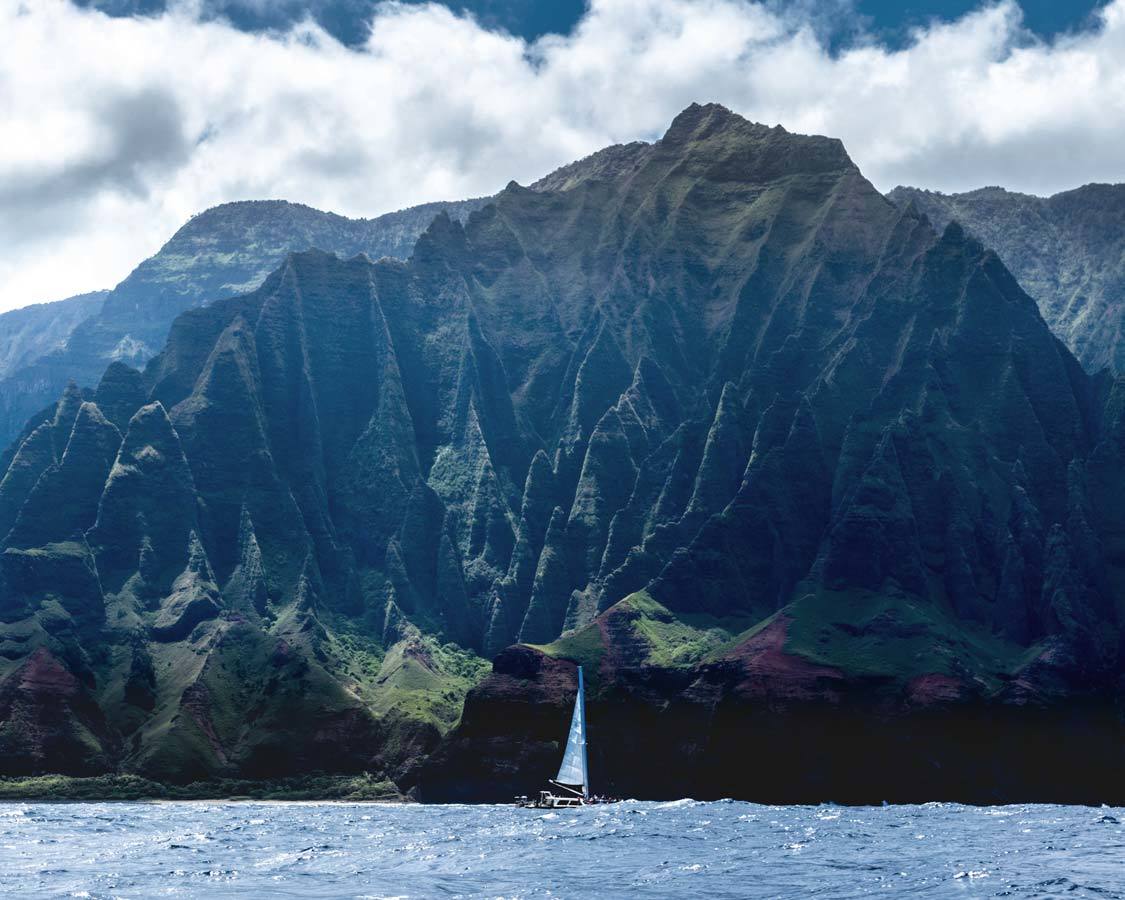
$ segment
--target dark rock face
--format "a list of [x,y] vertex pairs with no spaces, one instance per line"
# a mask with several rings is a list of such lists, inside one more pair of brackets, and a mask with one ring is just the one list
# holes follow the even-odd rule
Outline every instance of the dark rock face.
[[[736,797],[767,803],[853,803],[954,801],[979,803],[1036,802],[1120,803],[1119,750],[1125,727],[1111,703],[1082,701],[1051,705],[989,702],[967,696],[964,683],[937,674],[916,679],[893,695],[877,682],[851,679],[838,669],[814,665],[785,651],[787,622],[781,619],[728,654],[691,670],[647,666],[599,672],[606,686],[587,705],[590,777],[596,791],[617,796],[659,799]],[[555,775],[577,682],[573,664],[520,646],[497,656],[490,678],[468,695],[462,724],[428,761],[421,774],[419,797],[426,802],[503,802],[538,791]]]
[[6,761],[4,770],[10,774],[29,774],[44,771],[83,775],[104,771],[109,761],[107,750],[112,746],[112,735],[103,719],[100,709],[86,688],[64,663],[45,648],[40,648],[0,683],[0,744]]
[[113,361],[140,368],[161,349],[172,322],[182,311],[256,288],[283,261],[287,253],[316,247],[348,257],[364,252],[372,258],[408,256],[418,236],[442,210],[461,219],[486,201],[471,200],[426,204],[367,220],[355,220],[282,201],[237,202],[216,207],[190,219],[156,255],[142,263],[116,289],[22,309],[0,316],[0,448],[9,445],[29,417],[52,402],[70,380],[92,388]]
[[1015,193],[996,186],[952,195],[899,186],[887,196],[901,207],[912,203],[940,228],[955,219],[998,253],[1023,287],[1038,302],[1043,317],[1090,373],[1108,366],[1116,375],[1125,372],[1125,338],[1121,324],[1125,307],[1125,185],[1093,184],[1045,198]]
[[[105,715],[100,757],[156,777],[379,769],[427,797],[473,795],[481,784],[522,790],[558,752],[575,660],[591,672],[591,728],[614,736],[596,751],[607,781],[630,793],[660,793],[629,772],[647,752],[669,792],[748,793],[749,779],[720,786],[752,727],[762,733],[762,760],[779,765],[820,727],[856,761],[878,721],[905,754],[913,718],[950,705],[982,710],[1079,704],[1110,711],[1121,673],[1120,643],[1122,388],[1083,372],[997,257],[954,225],[937,234],[918,212],[895,208],[862,177],[837,141],[753,125],[719,106],[689,107],[658,143],[609,149],[525,189],[513,183],[462,225],[441,215],[420,238],[408,262],[294,253],[256,291],[182,313],[142,377],[114,366],[91,398],[74,389],[29,425],[0,485],[0,514],[7,516],[0,657],[13,669],[40,647],[64,662]],[[77,502],[59,519],[41,508],[69,471],[83,498],[102,479],[97,505]],[[461,699],[483,674],[479,654],[498,654],[494,674],[471,695],[460,726],[428,767],[418,765],[459,717]],[[860,796],[878,782],[877,754],[859,778],[818,798]],[[794,794],[810,796],[849,770],[816,765],[807,747],[802,758],[820,774]]]
[[[577,677],[573,663],[554,659],[523,645],[507,648],[495,657],[492,673],[483,686],[470,692],[455,741],[439,750],[426,767],[422,798],[451,802],[474,802],[491,798],[500,802],[531,792],[555,775],[560,758],[559,722],[568,723],[575,697]],[[519,735],[518,747],[511,747],[512,735]]]

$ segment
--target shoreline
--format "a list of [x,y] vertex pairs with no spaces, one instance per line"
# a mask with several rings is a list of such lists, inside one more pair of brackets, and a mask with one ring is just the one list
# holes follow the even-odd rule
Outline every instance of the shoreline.
[[140,776],[112,774],[92,776],[46,775],[0,777],[0,802],[188,802],[193,801],[246,802],[357,802],[409,804],[415,802],[402,794],[392,782],[367,775],[315,775],[263,780],[239,779],[216,779],[180,785],[154,781]]
[[[369,775],[320,775],[258,780],[244,779],[217,779],[180,785],[157,782],[134,775],[71,776],[67,775],[39,775],[35,776],[0,776],[0,805],[11,803],[192,803],[196,802],[317,805],[358,803],[400,806],[453,805],[508,806],[508,803],[423,803],[400,792],[392,782],[377,779]],[[1108,803],[1019,800],[991,803],[944,799],[910,803],[879,801],[867,803],[841,803],[832,801],[789,803],[766,802],[747,798],[630,798],[637,801],[661,804],[688,802],[713,803],[738,802],[771,807],[815,807],[875,808],[937,804],[984,808],[1033,805],[1093,809],[1125,809]]]

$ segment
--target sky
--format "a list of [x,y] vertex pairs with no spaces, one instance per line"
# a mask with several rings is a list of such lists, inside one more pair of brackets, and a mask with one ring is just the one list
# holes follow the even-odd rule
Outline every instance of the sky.
[[659,138],[676,113],[692,102],[717,101],[752,119],[794,131],[839,136],[865,174],[883,191],[901,183],[953,192],[993,184],[1043,195],[1094,181],[1125,182],[1125,0],[934,0],[906,4],[881,0],[450,0],[444,4],[366,0],[0,0],[0,311],[114,285],[196,212],[233,199],[284,198],[352,216],[369,216],[421,202],[491,194],[513,179],[524,183],[611,143]]
[[[911,29],[938,20],[952,21],[980,6],[980,0],[923,0],[917,3],[900,0],[856,0],[844,3],[834,0],[806,0],[800,4],[787,0],[773,0],[767,5],[779,12],[796,9],[806,15],[822,10],[818,27],[830,46],[837,48],[861,32],[876,36],[885,43],[900,46],[909,40]],[[361,46],[369,35],[371,18],[379,0],[210,0],[200,6],[204,17],[222,17],[246,31],[280,30],[309,16],[336,39],[350,46]],[[550,33],[566,34],[572,30],[589,7],[584,0],[444,0],[442,4],[457,13],[469,13],[488,28],[502,29],[531,41]],[[1099,5],[1095,0],[1022,0],[1024,25],[1043,38],[1086,24],[1091,12]],[[117,16],[158,13],[169,8],[169,0],[75,0],[81,6],[94,7]]]

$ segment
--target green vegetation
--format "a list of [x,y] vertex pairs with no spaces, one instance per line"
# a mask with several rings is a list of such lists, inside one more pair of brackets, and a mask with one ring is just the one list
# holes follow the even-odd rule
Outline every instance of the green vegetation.
[[884,593],[823,591],[806,595],[778,613],[758,621],[745,617],[717,617],[694,613],[674,613],[643,591],[632,594],[609,609],[599,621],[548,644],[532,646],[551,656],[583,664],[593,685],[599,684],[598,672],[607,654],[619,664],[686,669],[716,659],[758,634],[781,614],[790,619],[785,650],[818,664],[838,669],[848,676],[904,682],[919,675],[936,674],[963,677],[966,672],[983,680],[990,691],[1000,687],[1003,677],[1025,665],[1038,651],[1005,640],[981,628],[960,623],[938,607],[917,598]]
[[836,592],[826,590],[805,595],[783,611],[791,618],[785,650],[819,664],[836,668],[849,676],[890,679],[899,684],[920,675],[935,674],[963,677],[967,674],[983,679],[990,690],[1000,687],[1000,676],[1016,670],[1035,652],[963,622],[958,622],[934,604],[916,598],[869,592]]
[[393,783],[365,774],[342,776],[313,775],[272,780],[215,779],[183,785],[165,784],[133,775],[107,775],[92,777],[49,775],[20,778],[0,778],[0,801],[116,801],[233,799],[278,800],[397,801],[404,799]]
[[1125,184],[1091,184],[1046,198],[1013,192],[1000,187],[987,187],[960,194],[947,194],[899,186],[887,196],[901,207],[913,202],[940,229],[955,219],[997,254],[1038,306],[1045,320],[1091,373],[1107,366],[1116,373],[1125,372],[1125,339],[1120,328],[1119,304],[1125,276]]
[[[377,680],[385,658],[386,652],[381,643],[357,630],[329,630],[324,648],[335,662],[334,669],[343,679],[349,690],[366,703],[374,703],[378,695]],[[348,627],[342,621],[343,628]]]
[[[583,666],[595,684],[603,658],[608,652],[612,658],[624,657],[628,664],[672,668],[689,668],[709,659],[716,658],[735,644],[750,637],[766,624],[745,616],[716,617],[703,613],[674,613],[655,600],[645,590],[627,596],[604,613],[602,619],[548,644],[532,646],[553,657],[571,660]],[[605,645],[609,635],[610,647]]]
[[387,652],[371,689],[373,709],[380,715],[396,714],[433,724],[442,734],[454,726],[460,717],[465,695],[490,671],[490,663],[475,654],[450,643],[442,644],[431,636],[417,633],[391,647]]
[[583,667],[589,680],[595,681],[603,658],[606,652],[606,648],[599,623],[595,622],[588,626],[566,635],[551,643],[540,645],[529,645],[555,658],[570,660]]
[[744,636],[755,625],[754,620],[745,616],[732,616],[719,618],[703,613],[672,613],[642,590],[621,601],[629,611],[635,632],[647,641],[650,648],[645,664],[666,667],[691,667],[706,659],[716,657]]
[[[899,212],[860,175],[838,141],[753,124],[718,106],[691,106],[658,142],[601,153],[536,190],[512,184],[462,226],[441,215],[426,229],[409,261],[348,259],[308,247],[372,249],[370,228],[281,203],[232,205],[199,217],[107,299],[93,332],[77,327],[57,368],[65,371],[78,351],[95,371],[27,425],[0,478],[0,772],[134,773],[160,783],[366,770],[413,785],[425,757],[441,745],[494,655],[518,640],[585,665],[592,687],[648,679],[657,695],[711,661],[747,659],[767,641],[743,648],[785,603],[790,652],[881,685],[936,672],[991,690],[1037,641],[1052,640],[1052,666],[1104,687],[1120,677],[1110,584],[1125,583],[1110,541],[1125,530],[1122,484],[1125,388],[1086,378],[994,256],[953,227],[940,238],[918,214]],[[749,675],[802,679],[769,651]],[[176,309],[185,309],[144,375],[111,358],[138,362],[159,345]],[[255,293],[217,300],[283,262]],[[746,673],[737,663],[713,667],[735,680]],[[510,736],[526,729],[500,714]]]
[[[0,398],[13,414],[0,417],[0,445],[6,446],[17,436],[26,418],[53,401],[70,379],[84,386],[96,385],[109,359],[117,359],[139,368],[160,350],[177,314],[218,299],[252,291],[292,253],[318,248],[346,259],[364,252],[373,260],[386,256],[408,258],[418,237],[441,211],[461,220],[485,203],[484,199],[429,203],[369,219],[352,219],[285,201],[246,201],[222,204],[190,218],[155,255],[144,261],[117,288],[13,312],[0,317]],[[43,359],[54,350],[50,365],[44,368]]]

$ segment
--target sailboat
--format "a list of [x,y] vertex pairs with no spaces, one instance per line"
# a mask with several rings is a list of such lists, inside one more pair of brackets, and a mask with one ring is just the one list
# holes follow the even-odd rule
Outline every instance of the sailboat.
[[543,789],[534,800],[524,797],[517,798],[517,804],[525,807],[554,809],[578,807],[595,803],[612,802],[605,798],[591,797],[589,790],[583,668],[578,666],[578,685],[565,752],[556,778],[548,782],[561,793]]

